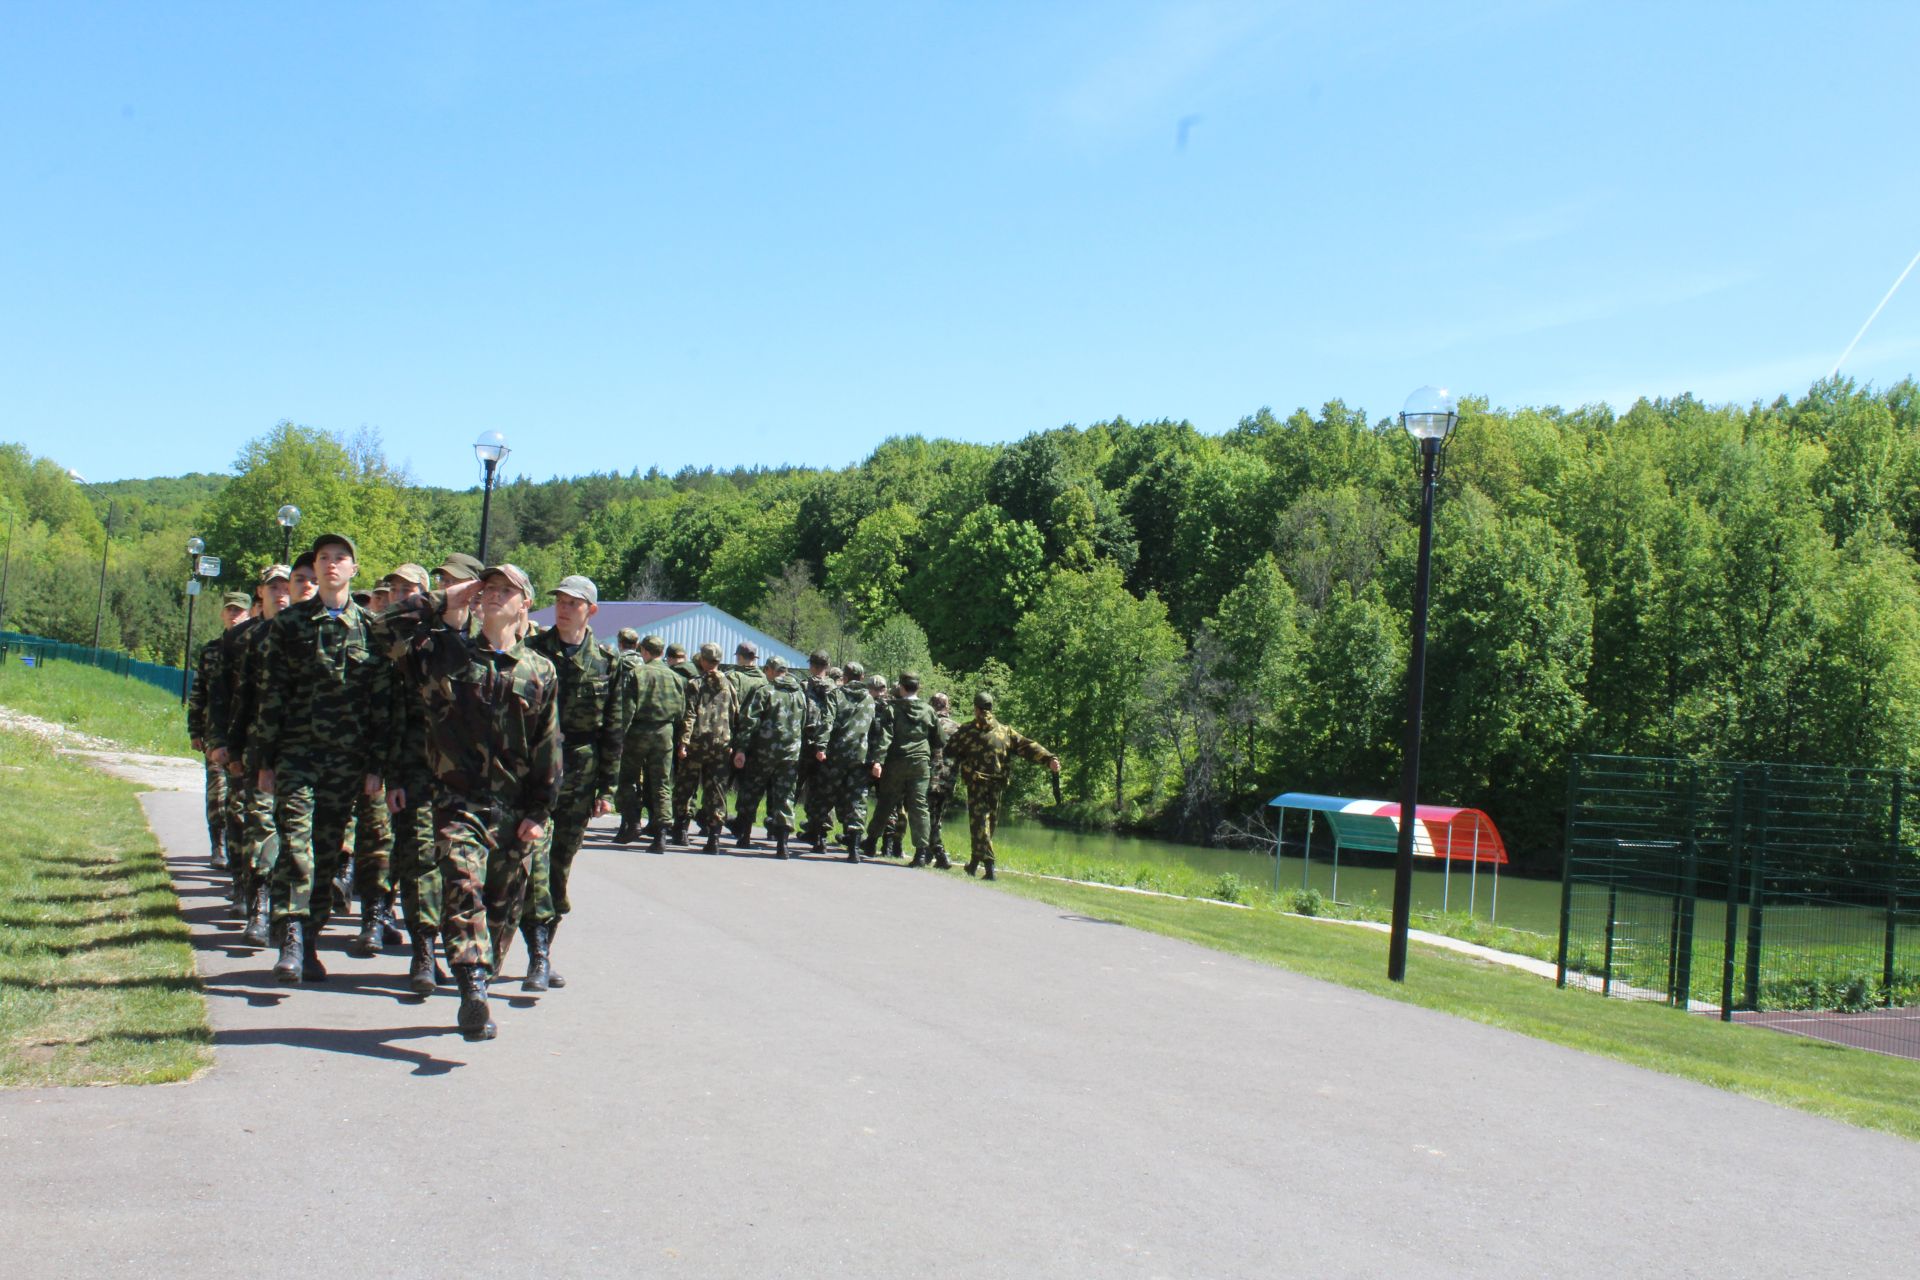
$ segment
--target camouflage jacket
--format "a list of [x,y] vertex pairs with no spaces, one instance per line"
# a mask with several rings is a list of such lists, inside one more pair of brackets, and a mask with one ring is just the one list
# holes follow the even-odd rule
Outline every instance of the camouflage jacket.
[[928,704],[915,696],[892,698],[877,710],[869,738],[867,762],[885,764],[904,760],[931,761],[933,752],[940,746],[938,719]]
[[759,668],[751,666],[729,666],[722,668],[724,676],[733,689],[735,698],[735,717],[734,728],[738,729],[748,701],[755,689],[767,683],[765,675]]
[[687,682],[661,660],[636,662],[633,668],[635,687],[635,707],[633,719],[635,724],[652,725],[670,721],[678,724],[685,717],[688,689]]
[[310,770],[328,765],[376,774],[384,764],[393,671],[374,646],[371,613],[349,599],[337,617],[316,597],[284,608],[267,628],[260,699],[249,737],[249,763],[253,768]]
[[209,746],[223,745],[233,758],[245,760],[264,684],[264,656],[271,620],[263,617],[250,620],[223,634],[222,643],[228,647],[229,674],[225,683],[225,699],[218,709],[220,724],[211,723],[214,708],[210,707]]
[[804,747],[810,745],[818,735],[820,721],[818,713],[798,681],[790,674],[782,674],[777,680],[760,684],[750,694],[733,739],[733,750],[746,753],[756,764],[790,764],[799,761]]
[[830,765],[842,766],[860,765],[866,762],[869,735],[875,716],[877,703],[862,685],[850,684],[833,691],[828,708],[830,720],[822,736]]
[[676,673],[689,683],[697,682],[701,676],[698,670],[691,662],[683,661],[679,663],[670,664],[668,669]]
[[960,726],[946,746],[946,754],[963,776],[996,779],[1006,776],[1010,756],[1017,755],[1036,763],[1046,764],[1055,758],[1053,754],[1037,743],[1013,730],[989,714]]
[[[194,679],[186,701],[187,713],[187,728],[190,739],[206,740],[209,731],[208,710],[208,697],[215,685],[221,680],[223,667],[221,647],[224,632],[202,644],[197,656]],[[213,744],[207,743],[209,751]]]
[[691,752],[728,749],[733,738],[736,703],[733,685],[724,672],[716,670],[689,687],[686,711],[681,724],[680,742]]
[[445,592],[412,596],[386,610],[375,623],[376,635],[385,653],[398,655],[397,667],[421,688],[424,701],[425,756],[435,782],[436,805],[490,801],[508,808],[516,818],[546,823],[558,801],[564,771],[560,722],[560,676],[553,664],[522,641],[503,652],[444,623]]
[[545,629],[523,643],[529,651],[547,657],[560,678],[559,718],[568,784],[578,788],[591,777],[595,796],[610,795],[617,785],[620,758],[627,728],[633,714],[632,683],[614,650],[596,641],[589,626],[571,656],[557,629]]
[[951,717],[942,715],[937,717],[940,734],[939,744],[934,747],[930,764],[929,785],[931,790],[949,792],[953,789],[955,774],[955,761],[950,745],[959,727]]

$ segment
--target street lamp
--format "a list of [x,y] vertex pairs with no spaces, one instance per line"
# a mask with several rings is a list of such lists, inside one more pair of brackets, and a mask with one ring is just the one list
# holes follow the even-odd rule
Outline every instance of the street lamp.
[[292,504],[285,504],[279,508],[276,514],[277,521],[283,530],[283,551],[280,563],[289,564],[290,542],[293,530],[301,520],[301,510]]
[[511,453],[503,434],[498,431],[489,431],[481,434],[474,444],[475,454],[486,469],[483,492],[483,507],[479,537],[478,558],[485,564],[490,507],[490,499],[498,466]]
[[1458,421],[1456,399],[1449,390],[1428,385],[1410,394],[1399,417],[1402,426],[1419,445],[1422,463],[1420,531],[1408,672],[1408,705],[1389,954],[1388,977],[1395,982],[1404,981],[1409,930],[1418,792],[1420,747],[1435,488],[1440,453]]
[[181,702],[185,703],[194,673],[191,662],[192,644],[192,629],[194,606],[198,592],[198,558],[204,550],[204,542],[199,536],[193,536],[185,543],[189,558],[190,574],[186,590],[187,598],[186,629],[184,641],[181,666],[183,674],[181,689]]
[[[109,500],[103,526],[103,542],[102,559],[96,610],[96,618],[92,644],[94,665],[98,665],[99,644],[104,612],[104,598],[106,582],[108,549],[110,545],[111,521],[113,513],[113,502]],[[100,493],[76,470],[68,469],[68,475],[73,481],[85,488],[97,498]]]

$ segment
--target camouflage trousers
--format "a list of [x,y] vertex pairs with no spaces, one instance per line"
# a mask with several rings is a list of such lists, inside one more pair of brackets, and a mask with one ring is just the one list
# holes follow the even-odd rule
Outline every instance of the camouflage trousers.
[[741,830],[749,832],[763,797],[766,803],[766,826],[769,834],[788,834],[794,830],[794,799],[798,773],[798,761],[762,760],[749,755],[748,763],[742,774],[737,796],[738,810],[735,821]]
[[945,809],[950,802],[953,794],[951,783],[945,786],[930,786],[928,791],[929,835],[928,849],[932,852],[945,852],[942,834],[942,818]]
[[655,824],[672,824],[674,811],[671,800],[675,768],[674,740],[675,726],[671,720],[644,725],[636,721],[630,728],[624,740],[616,801],[618,810],[623,817],[637,822],[645,809]]
[[865,829],[865,812],[873,781],[869,768],[863,760],[840,762],[829,759],[821,768],[827,778],[830,807],[821,808],[819,821],[826,826],[834,816],[841,823],[845,837],[850,843],[860,839]]
[[224,768],[208,760],[205,764],[205,811],[211,851],[217,854],[226,848],[227,817],[229,796],[229,779]]
[[929,813],[928,808],[928,783],[930,766],[928,760],[901,759],[885,763],[878,787],[878,800],[870,830],[881,832],[895,812],[904,808],[915,851],[919,852],[928,848]]
[[705,746],[695,744],[690,746],[687,758],[681,762],[682,774],[675,791],[675,825],[684,827],[693,813],[696,793],[700,800],[698,816],[709,832],[717,832],[727,817],[727,789],[732,773],[730,747],[725,744]]
[[331,917],[331,884],[342,856],[347,825],[363,792],[364,772],[358,767],[330,763],[311,768],[284,768],[278,772],[273,800],[274,825],[281,839],[271,876],[274,921],[290,918],[309,920],[317,931]]
[[1007,778],[966,774],[967,804],[971,857],[991,864],[995,859],[993,836],[1000,799],[1007,784]]
[[430,805],[416,801],[409,792],[409,804],[389,818],[393,839],[389,872],[392,883],[400,889],[403,913],[410,931],[439,930],[442,914],[442,880],[435,844],[434,814]]
[[270,878],[278,856],[279,844],[274,817],[276,796],[259,790],[249,778],[241,787],[243,798],[242,823],[243,827],[242,846],[244,858],[256,883]]
[[804,833],[810,836],[816,833],[824,834],[833,821],[835,805],[833,767],[831,762],[815,761],[810,754],[803,756],[800,766],[799,781],[799,797],[805,808],[807,819],[802,829]]
[[[547,837],[538,843],[531,856],[525,920],[538,923],[551,923],[571,910],[568,888],[571,868],[591,819],[594,800],[593,772],[590,759],[578,787],[563,784],[561,795],[551,815]],[[571,770],[574,763],[570,759],[567,766]]]
[[528,885],[533,850],[518,841],[519,814],[509,806],[487,798],[443,797],[434,807],[435,847],[443,883],[442,943],[447,959],[451,964],[493,966],[496,947],[503,951],[520,914]]
[[363,906],[385,897],[391,888],[390,863],[393,841],[384,787],[377,795],[369,797],[362,792],[354,806],[353,870],[354,889]]

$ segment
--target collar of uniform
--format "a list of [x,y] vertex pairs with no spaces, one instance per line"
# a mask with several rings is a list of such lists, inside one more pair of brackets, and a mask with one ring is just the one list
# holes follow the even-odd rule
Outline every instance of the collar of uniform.
[[[534,647],[556,661],[567,660],[578,666],[585,667],[596,646],[594,635],[589,624],[584,630],[581,643],[570,656],[566,651],[567,647],[556,628],[547,628],[538,633],[533,642]],[[546,636],[553,636],[552,642],[543,642]]]

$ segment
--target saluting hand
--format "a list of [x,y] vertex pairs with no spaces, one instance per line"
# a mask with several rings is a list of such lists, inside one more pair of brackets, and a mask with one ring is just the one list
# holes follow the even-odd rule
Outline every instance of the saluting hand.
[[536,842],[544,836],[546,829],[544,824],[530,819],[520,821],[517,832],[520,843],[530,845]]

